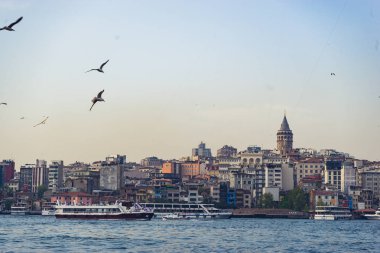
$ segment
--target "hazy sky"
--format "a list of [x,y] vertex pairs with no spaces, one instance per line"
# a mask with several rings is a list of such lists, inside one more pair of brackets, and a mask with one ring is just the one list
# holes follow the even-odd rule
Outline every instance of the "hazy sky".
[[[178,0],[164,1],[42,1],[0,0],[0,26],[8,25],[23,15],[23,20],[14,27],[15,32],[0,31],[0,102],[7,102],[8,106],[0,106],[0,159],[15,159],[18,168],[21,164],[35,162],[36,158],[48,160],[64,160],[66,165],[76,160],[88,162],[104,159],[108,154],[126,154],[129,161],[138,161],[145,157],[154,155],[164,159],[176,158],[191,155],[191,149],[203,141],[216,155],[216,150],[227,143],[241,150],[252,144],[270,148],[276,147],[276,133],[279,128],[285,111],[294,136],[294,147],[331,148],[350,153],[358,158],[380,161],[380,1],[321,0],[309,1],[237,1]],[[105,103],[97,103],[90,113],[91,100],[103,88]],[[109,62],[104,68],[105,74],[96,72],[84,73],[88,69],[97,67],[108,58]],[[33,128],[44,116],[50,116],[46,124]]]

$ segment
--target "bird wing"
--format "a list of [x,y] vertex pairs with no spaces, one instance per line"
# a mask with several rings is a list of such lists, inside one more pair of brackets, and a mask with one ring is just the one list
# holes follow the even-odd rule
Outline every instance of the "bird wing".
[[90,112],[91,110],[96,102],[97,101],[93,102],[92,106],[90,108]]
[[44,120],[32,127],[35,127],[42,124],[45,124],[46,120],[50,117],[46,117]]
[[85,72],[86,73],[94,70],[98,70],[96,69],[91,69]]
[[46,122],[49,117],[48,116],[40,123],[44,124]]
[[12,23],[7,27],[11,28],[18,23],[24,18],[22,17],[20,17],[20,18],[15,21],[15,22]]
[[107,60],[107,61],[103,63],[100,67],[101,70],[104,66],[105,65],[107,64],[109,60]]
[[97,97],[100,98],[101,98],[102,95],[104,91],[104,88],[102,91],[98,93]]

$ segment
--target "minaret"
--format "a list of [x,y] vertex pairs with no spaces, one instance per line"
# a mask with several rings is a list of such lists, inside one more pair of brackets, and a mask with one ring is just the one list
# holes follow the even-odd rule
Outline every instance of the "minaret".
[[286,156],[289,154],[293,147],[293,135],[292,130],[290,130],[288,122],[285,113],[283,120],[281,124],[280,130],[278,130],[277,135],[277,148],[282,156]]

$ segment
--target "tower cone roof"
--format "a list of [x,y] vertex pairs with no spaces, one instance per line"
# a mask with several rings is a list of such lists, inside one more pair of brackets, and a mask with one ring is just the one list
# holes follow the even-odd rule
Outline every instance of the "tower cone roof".
[[291,131],[287,120],[286,116],[285,114],[283,120],[281,124],[280,131]]

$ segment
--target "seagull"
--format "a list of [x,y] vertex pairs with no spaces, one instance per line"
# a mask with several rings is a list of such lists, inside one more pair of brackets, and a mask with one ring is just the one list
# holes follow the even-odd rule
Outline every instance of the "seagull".
[[8,104],[3,102],[1,103],[0,104],[1,105],[6,105]]
[[49,117],[47,116],[44,120],[37,124],[32,127],[35,127],[39,125],[44,124],[45,124],[47,120]]
[[22,120],[26,118],[24,117],[19,118]]
[[335,76],[335,73],[332,73],[330,74]]
[[18,23],[24,18],[22,17],[21,17],[14,22],[7,26],[5,26],[2,28],[0,28],[0,30],[15,31],[12,27]]
[[107,61],[103,63],[100,67],[101,68],[95,69],[91,69],[85,72],[85,73],[95,70],[99,72],[104,73],[103,69],[104,65],[106,65],[107,64],[109,60],[107,60]]
[[90,109],[90,112],[93,106],[94,106],[96,102],[101,101],[105,102],[105,100],[101,97],[103,92],[104,92],[104,88],[102,91],[98,93],[97,97],[95,97],[92,99],[92,103],[93,103]]

